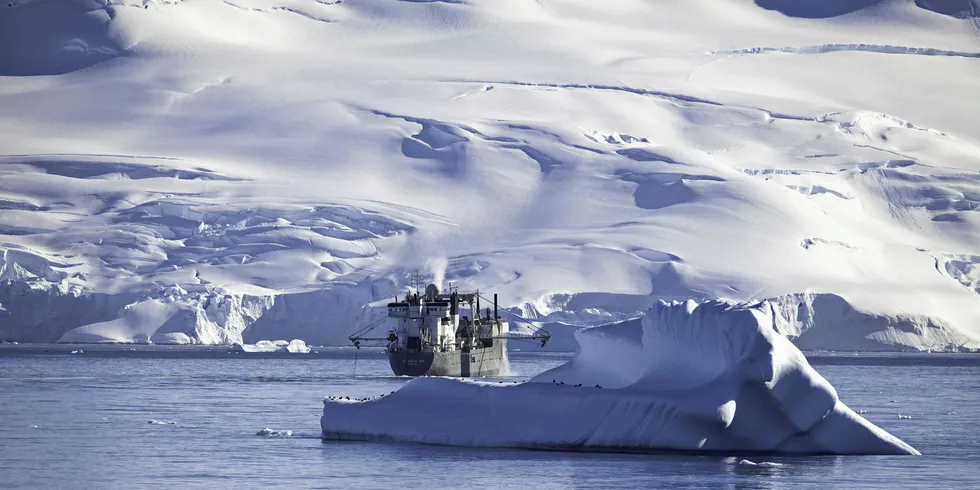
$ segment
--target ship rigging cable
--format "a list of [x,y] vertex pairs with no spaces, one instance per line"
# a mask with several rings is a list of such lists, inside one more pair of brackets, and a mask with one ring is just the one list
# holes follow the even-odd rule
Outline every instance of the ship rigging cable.
[[386,315],[350,335],[349,338],[354,345],[358,348],[360,347],[359,340],[385,340],[380,338],[376,339],[363,337],[361,336],[365,334],[384,323],[389,317]]

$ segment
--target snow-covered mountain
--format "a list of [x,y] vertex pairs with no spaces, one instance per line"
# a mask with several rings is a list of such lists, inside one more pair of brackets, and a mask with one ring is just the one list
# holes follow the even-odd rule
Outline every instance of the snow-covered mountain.
[[771,299],[780,332],[810,349],[980,349],[980,8],[975,0],[128,0],[7,0],[0,13],[0,341],[134,341],[228,343],[297,337],[311,343],[338,343],[381,313],[374,307],[403,292],[416,268],[468,288],[498,292],[504,305],[542,322],[593,324],[629,318],[658,298]]

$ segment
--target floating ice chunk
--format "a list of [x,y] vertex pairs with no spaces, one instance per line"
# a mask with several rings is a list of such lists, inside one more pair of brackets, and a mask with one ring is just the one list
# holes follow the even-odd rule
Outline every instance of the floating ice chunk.
[[284,350],[291,353],[309,353],[310,349],[304,341],[300,339],[293,339],[284,346]]
[[82,354],[85,352],[82,350],[73,350],[72,349],[71,354]]
[[912,416],[908,415],[899,414],[898,417],[898,419],[903,420],[907,420],[912,419]]
[[254,344],[236,344],[232,346],[232,351],[238,352],[259,353],[284,352],[297,353],[309,353],[310,349],[302,339],[295,339],[291,341],[278,340],[276,341],[263,340],[259,341]]
[[28,428],[35,428],[35,429],[39,427],[36,425],[29,425]]
[[286,349],[288,352],[295,353],[309,353],[310,349],[303,340],[298,339],[294,339],[287,344]]
[[[714,301],[699,304],[692,302],[655,304],[642,319],[576,332],[580,348],[572,360],[525,383],[514,385],[450,378],[422,377],[413,379],[392,394],[362,402],[326,398],[320,426],[325,439],[409,441],[448,445],[561,449],[672,450],[725,452],[748,451],[795,454],[920,454],[915,449],[859,416],[839,400],[833,387],[810,366],[801,352],[773,329],[772,311],[768,303],[742,304]],[[510,413],[521,414],[517,417],[497,416]]]
[[260,352],[275,352],[279,350],[279,347],[274,342],[266,340],[262,340],[252,344],[236,344],[233,349],[251,353]]
[[764,462],[756,463],[747,459],[743,459],[738,461],[738,465],[744,465],[760,467],[782,467],[784,464],[773,462]]
[[150,420],[149,419],[148,424],[153,425],[176,425],[176,421],[168,421],[154,420]]
[[292,431],[290,430],[277,429],[263,428],[256,433],[257,436],[270,436],[268,437],[280,436],[285,437],[292,436]]

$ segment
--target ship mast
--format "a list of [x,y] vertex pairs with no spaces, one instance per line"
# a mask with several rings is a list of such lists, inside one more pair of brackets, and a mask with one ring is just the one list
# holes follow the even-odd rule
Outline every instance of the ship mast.
[[[481,295],[479,290],[469,293],[458,293],[458,287],[450,283],[449,292],[441,294],[436,289],[433,298],[427,298],[428,292],[422,293],[422,275],[417,272],[412,277],[414,292],[409,293],[404,302],[400,302],[396,296],[394,303],[389,304],[389,309],[393,307],[400,308],[404,307],[421,308],[431,300],[442,301],[458,301],[467,303],[471,311],[470,318],[462,317],[470,328],[489,324],[496,325],[491,331],[496,331],[496,335],[483,335],[479,337],[487,340],[500,339],[528,341],[540,341],[543,348],[550,339],[552,334],[515,314],[505,310],[499,310],[497,294],[492,295],[493,311],[491,318],[489,308],[485,318],[480,310],[480,298],[489,303],[491,300]],[[385,337],[369,336],[371,331],[385,323],[389,319],[390,315],[385,316],[351,334],[348,338],[354,346],[359,349],[362,341],[386,342],[392,342],[399,337],[392,337],[392,331]],[[506,325],[506,321],[501,319],[500,313],[504,313],[514,318],[516,322],[524,325],[530,330],[531,334],[510,333]],[[451,315],[459,315],[456,311]]]

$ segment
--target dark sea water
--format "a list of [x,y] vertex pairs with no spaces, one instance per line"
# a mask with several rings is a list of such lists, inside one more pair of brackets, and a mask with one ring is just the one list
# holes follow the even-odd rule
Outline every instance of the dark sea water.
[[[4,345],[0,347],[0,487],[31,488],[410,488],[785,488],[980,488],[980,356],[935,354],[808,354],[812,364],[836,387],[843,401],[866,417],[922,451],[923,457],[859,457],[751,458],[755,463],[770,462],[780,466],[745,464],[740,457],[602,454],[446,447],[405,444],[321,442],[318,422],[324,395],[364,397],[390,392],[408,379],[393,377],[381,352],[360,351],[355,368],[352,349],[321,348],[310,354],[234,354],[223,348],[146,346]],[[521,380],[567,360],[568,354],[512,352],[511,363],[516,375],[502,379]],[[292,431],[292,436],[257,436],[262,428]],[[150,424],[151,419],[174,424]]]

